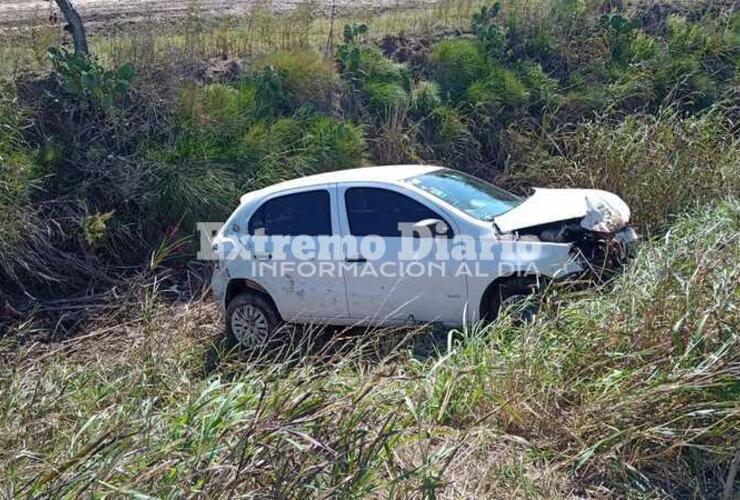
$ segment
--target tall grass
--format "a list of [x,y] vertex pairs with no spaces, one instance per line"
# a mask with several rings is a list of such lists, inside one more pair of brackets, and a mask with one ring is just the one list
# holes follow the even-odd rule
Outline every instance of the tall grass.
[[0,379],[0,464],[7,496],[116,494],[165,496],[249,494],[288,497],[321,495],[440,496],[541,496],[720,495],[740,433],[740,410],[737,406],[740,346],[737,295],[740,204],[729,200],[681,218],[662,239],[647,244],[634,263],[610,290],[578,298],[563,289],[546,293],[544,314],[533,324],[516,327],[505,317],[490,325],[475,325],[446,335],[429,331],[317,334],[316,329],[296,335],[293,347],[223,358],[214,371],[203,372],[209,341],[215,344],[220,329],[213,306],[196,302],[181,306],[167,305],[154,288],[142,288],[138,306],[117,326],[104,317],[86,340],[6,352]]
[[510,173],[518,182],[563,187],[568,186],[591,187],[613,191],[623,197],[631,207],[635,221],[648,231],[658,231],[665,228],[672,216],[692,207],[706,203],[719,196],[740,193],[740,144],[734,130],[733,116],[736,111],[732,99],[717,104],[694,117],[684,117],[678,105],[666,108],[656,115],[632,115],[619,122],[605,119],[584,123],[572,131],[545,137],[546,144],[557,146],[556,153],[543,155],[533,144],[541,144],[542,136],[536,136],[524,141],[525,154],[520,163],[511,166]]

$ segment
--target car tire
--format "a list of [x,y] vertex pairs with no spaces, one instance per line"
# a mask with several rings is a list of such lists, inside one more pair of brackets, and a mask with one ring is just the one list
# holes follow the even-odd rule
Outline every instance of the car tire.
[[230,347],[257,348],[265,345],[275,340],[275,336],[281,324],[280,316],[273,302],[262,294],[245,292],[238,295],[231,300],[227,306],[225,318],[227,333],[227,340]]
[[515,308],[516,304],[522,302],[529,300],[526,305],[512,313],[515,324],[525,324],[533,321],[539,309],[539,303],[530,299],[540,288],[543,284],[535,277],[518,277],[508,279],[497,285],[492,294],[489,304],[488,314],[486,319],[492,320],[497,318],[501,312],[507,309]]

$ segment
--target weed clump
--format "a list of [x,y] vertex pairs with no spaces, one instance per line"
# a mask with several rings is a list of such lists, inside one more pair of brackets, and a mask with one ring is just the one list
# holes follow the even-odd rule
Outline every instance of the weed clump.
[[476,41],[465,39],[453,39],[441,41],[433,47],[430,57],[431,70],[434,80],[439,83],[442,94],[447,100],[454,102],[460,101],[471,84],[483,78],[488,70],[489,66],[485,56]]
[[255,85],[246,83],[235,86],[217,83],[200,88],[196,87],[186,87],[181,93],[179,101],[178,122],[190,137],[204,139],[211,138],[215,139],[222,138],[227,142],[243,131],[257,116],[259,109],[259,103],[257,99],[257,89]]
[[435,82],[423,80],[417,83],[414,88],[412,94],[412,112],[419,116],[428,116],[442,104],[441,94],[439,85]]
[[472,83],[466,92],[466,99],[469,104],[475,107],[486,106],[502,107],[524,105],[529,98],[529,94],[525,86],[519,79],[513,71],[504,68],[494,67],[484,79],[478,80]]
[[255,67],[266,67],[277,73],[285,101],[282,106],[289,110],[294,110],[305,106],[309,106],[321,111],[328,112],[334,108],[334,99],[338,92],[339,78],[330,61],[325,58],[318,52],[306,49],[282,51],[269,54],[255,63]]

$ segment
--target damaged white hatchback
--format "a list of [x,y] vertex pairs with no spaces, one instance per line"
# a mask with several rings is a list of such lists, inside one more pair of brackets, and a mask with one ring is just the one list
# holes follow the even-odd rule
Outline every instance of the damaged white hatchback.
[[503,306],[528,295],[545,281],[577,275],[591,269],[610,267],[625,257],[638,237],[629,225],[630,209],[618,196],[604,191],[585,189],[538,189],[524,199],[472,176],[442,167],[401,165],[352,169],[299,178],[248,193],[212,242],[217,261],[212,282],[214,294],[222,309],[231,341],[251,346],[267,341],[282,322],[340,325],[395,325],[437,322],[450,326],[495,317]]

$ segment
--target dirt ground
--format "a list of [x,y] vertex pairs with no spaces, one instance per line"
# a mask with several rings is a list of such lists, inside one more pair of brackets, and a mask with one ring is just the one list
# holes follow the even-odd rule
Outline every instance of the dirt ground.
[[[243,14],[257,4],[266,4],[276,11],[286,11],[306,0],[126,0],[75,0],[74,3],[86,23],[125,22],[133,22],[146,19],[169,20],[186,16],[196,5],[200,15],[207,17],[223,17]],[[0,0],[0,26],[9,27],[22,25],[44,23],[61,18],[53,0]],[[382,9],[411,3],[400,0],[313,0],[320,9],[330,12],[334,1],[338,9]],[[412,4],[432,3],[431,0],[420,0]]]

